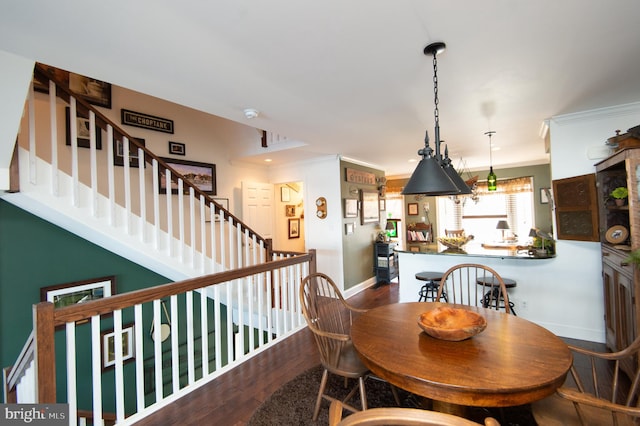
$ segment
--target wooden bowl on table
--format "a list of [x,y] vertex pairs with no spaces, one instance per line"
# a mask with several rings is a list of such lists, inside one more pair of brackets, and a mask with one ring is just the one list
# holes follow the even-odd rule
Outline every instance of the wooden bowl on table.
[[418,322],[419,326],[429,335],[442,340],[455,341],[461,341],[472,337],[483,331],[487,325],[485,318],[479,314],[468,310],[450,307],[438,307],[430,311],[422,313],[419,317]]

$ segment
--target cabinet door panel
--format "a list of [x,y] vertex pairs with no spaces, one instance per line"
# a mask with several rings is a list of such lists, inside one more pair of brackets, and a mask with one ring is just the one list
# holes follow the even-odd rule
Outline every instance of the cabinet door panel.
[[616,293],[614,284],[615,280],[615,272],[611,265],[604,263],[603,264],[604,303],[606,336],[606,343],[608,348],[613,351],[617,350],[617,337],[616,310],[615,305],[616,297]]
[[634,301],[633,290],[633,279],[624,275],[620,274],[618,275],[617,296],[617,307],[620,326],[618,336],[618,344],[620,349],[625,348],[632,343],[636,335],[635,322],[635,316],[633,306]]

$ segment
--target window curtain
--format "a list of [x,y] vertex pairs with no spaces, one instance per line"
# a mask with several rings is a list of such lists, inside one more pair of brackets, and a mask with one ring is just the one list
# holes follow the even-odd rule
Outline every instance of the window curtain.
[[487,182],[485,181],[477,183],[477,192],[479,196],[498,193],[511,194],[529,192],[533,192],[533,179],[530,175],[529,177],[522,177],[507,179],[498,179],[496,191],[489,192],[487,188]]

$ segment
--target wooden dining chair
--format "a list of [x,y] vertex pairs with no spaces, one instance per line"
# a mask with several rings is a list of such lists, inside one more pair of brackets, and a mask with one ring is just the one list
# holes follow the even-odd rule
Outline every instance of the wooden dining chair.
[[[598,352],[575,346],[569,345],[573,355],[571,371],[572,383],[570,379],[554,394],[532,404],[532,410],[535,420],[540,426],[555,425],[569,426],[576,425],[640,425],[639,389],[640,385],[640,371],[637,358],[640,351],[640,336],[626,348],[617,352]],[[627,377],[625,372],[621,371],[624,361],[633,366],[631,374]],[[612,375],[612,380],[597,380],[605,375]]]
[[[329,422],[329,426],[356,426],[391,425],[421,425],[444,426],[480,426],[481,424],[454,415],[420,409],[410,408],[376,408],[352,414],[342,419],[342,404],[338,401],[333,401],[330,407]],[[485,419],[484,426],[499,426],[499,423],[494,419],[489,417]]]
[[503,310],[507,313],[511,313],[510,305],[506,288],[504,281],[500,275],[493,269],[485,265],[466,263],[453,266],[449,270],[445,271],[441,280],[436,300],[440,300],[443,294],[446,294],[448,303],[461,304],[471,306],[475,306],[492,308],[498,310]]
[[[353,412],[360,411],[356,408],[346,403],[359,391],[362,410],[367,410],[367,402],[365,388],[365,380],[370,374],[369,370],[363,364],[353,346],[350,335],[351,325],[355,317],[366,310],[353,307],[344,298],[334,282],[327,275],[320,273],[313,273],[303,279],[300,288],[300,296],[302,311],[309,328],[313,334],[319,350],[321,363],[324,369],[314,409],[313,420],[317,420],[322,400],[333,401],[337,399],[325,393],[329,373],[349,379],[357,379],[357,384],[341,402],[345,408]],[[391,390],[398,405],[399,401],[396,389],[392,386]]]

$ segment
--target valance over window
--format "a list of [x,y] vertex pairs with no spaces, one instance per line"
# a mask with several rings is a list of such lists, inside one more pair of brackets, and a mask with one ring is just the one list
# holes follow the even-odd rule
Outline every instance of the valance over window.
[[479,196],[498,193],[511,194],[529,192],[533,192],[533,178],[529,176],[530,177],[522,177],[507,179],[498,179],[497,187],[496,191],[489,192],[487,188],[487,182],[485,181],[477,183],[477,192]]

